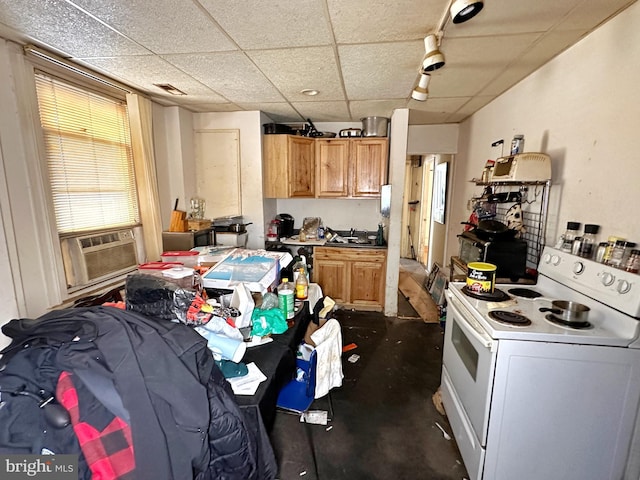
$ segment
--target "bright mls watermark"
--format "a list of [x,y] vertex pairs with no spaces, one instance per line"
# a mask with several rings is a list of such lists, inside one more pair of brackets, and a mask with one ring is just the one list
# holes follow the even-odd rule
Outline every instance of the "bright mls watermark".
[[0,478],[3,480],[44,479],[51,480],[77,480],[78,476],[78,455],[62,454],[64,455],[0,455]]

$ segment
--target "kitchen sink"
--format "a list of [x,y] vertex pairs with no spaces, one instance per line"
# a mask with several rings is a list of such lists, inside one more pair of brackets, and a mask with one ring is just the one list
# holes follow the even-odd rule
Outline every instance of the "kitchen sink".
[[369,235],[352,236],[344,235],[339,236],[345,242],[327,242],[326,246],[347,247],[372,248],[384,248],[383,246],[379,246],[375,245],[375,240],[371,240],[366,237]]

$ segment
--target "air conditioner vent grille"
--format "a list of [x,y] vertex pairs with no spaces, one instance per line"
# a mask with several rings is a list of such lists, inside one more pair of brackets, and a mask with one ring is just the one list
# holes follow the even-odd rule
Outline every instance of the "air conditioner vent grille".
[[137,264],[136,263],[135,243],[126,243],[123,244],[105,248],[98,251],[85,252],[85,258],[88,280],[91,281],[101,277],[107,274],[123,270]]

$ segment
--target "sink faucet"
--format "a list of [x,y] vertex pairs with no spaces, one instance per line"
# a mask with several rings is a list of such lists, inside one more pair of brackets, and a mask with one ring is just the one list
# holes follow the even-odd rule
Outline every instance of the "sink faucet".
[[353,228],[350,229],[350,235],[348,235],[352,237],[355,236],[355,229]]

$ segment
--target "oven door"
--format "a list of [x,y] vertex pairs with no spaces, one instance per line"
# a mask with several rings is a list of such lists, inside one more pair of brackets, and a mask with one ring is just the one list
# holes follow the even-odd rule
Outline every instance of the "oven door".
[[451,292],[447,291],[448,303],[443,356],[443,402],[467,469],[472,478],[480,478],[486,443],[489,412],[498,342],[492,339],[472,315]]

